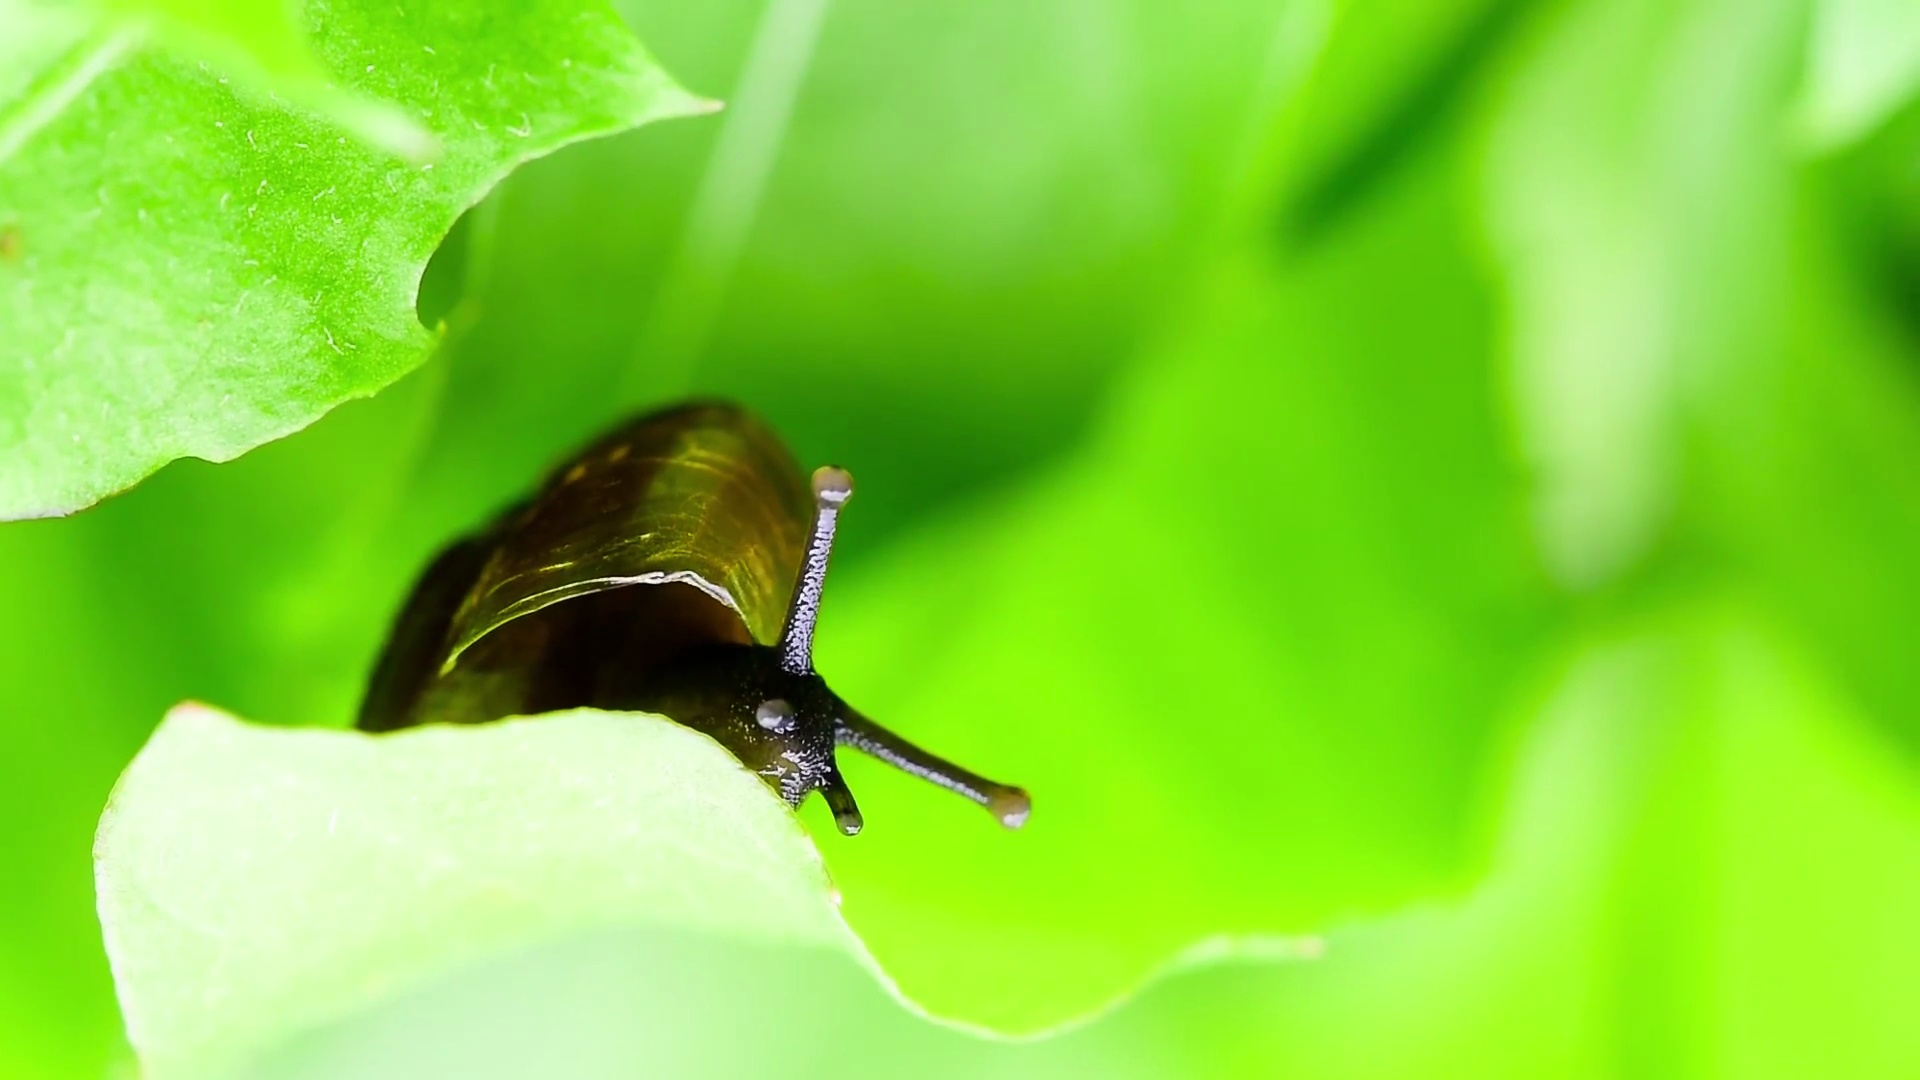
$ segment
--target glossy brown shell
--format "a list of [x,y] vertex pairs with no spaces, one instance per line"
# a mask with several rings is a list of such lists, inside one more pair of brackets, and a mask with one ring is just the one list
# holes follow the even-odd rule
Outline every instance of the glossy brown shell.
[[607,598],[627,606],[671,606],[674,635],[679,646],[690,636],[769,645],[778,639],[807,536],[813,497],[795,461],[769,428],[752,413],[727,403],[696,403],[641,417],[609,433],[553,473],[531,500],[442,552],[411,595],[375,672],[359,725],[383,731],[432,720],[481,721],[542,703],[525,681],[541,656],[566,648],[562,636],[594,631],[583,623],[593,605],[550,612],[556,604],[617,590],[676,584],[699,590],[711,605],[677,588]]
[[697,404],[642,418],[609,434],[550,477],[531,503],[510,518],[452,622],[446,668],[478,639],[509,621],[567,599],[622,586],[678,581],[692,585],[739,613],[756,642],[771,645],[780,632],[812,509],[811,494],[792,457],[762,421],[734,405]]

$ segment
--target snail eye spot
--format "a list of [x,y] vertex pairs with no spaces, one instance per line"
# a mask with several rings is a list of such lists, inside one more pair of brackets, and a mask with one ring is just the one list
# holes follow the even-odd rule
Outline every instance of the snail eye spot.
[[786,732],[794,726],[794,709],[785,699],[774,698],[760,703],[755,712],[756,722],[764,729],[775,732]]

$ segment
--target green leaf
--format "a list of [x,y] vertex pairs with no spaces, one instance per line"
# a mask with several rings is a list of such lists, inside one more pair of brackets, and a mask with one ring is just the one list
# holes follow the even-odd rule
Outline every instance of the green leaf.
[[101,822],[95,850],[101,920],[130,1038],[151,1076],[201,1076],[231,1066],[273,1041],[351,1011],[475,956],[597,925],[653,923],[732,934],[750,940],[857,947],[840,921],[818,852],[788,810],[752,775],[706,737],[655,717],[586,711],[475,727],[435,726],[387,736],[250,726],[202,706],[184,705],[172,711],[121,779]]
[[341,401],[373,393],[423,361],[435,338],[414,317],[414,297],[426,260],[457,215],[516,165],[577,140],[706,107],[679,89],[605,7],[584,0],[477,12],[379,3],[314,4],[306,13],[318,63],[352,93],[397,104],[433,135],[437,158],[416,164],[361,144],[332,123],[166,50],[140,48],[136,30],[117,22],[85,28],[52,16],[29,22],[22,53],[43,67],[0,102],[0,325],[0,517],[62,514],[123,489],[177,456],[224,460],[302,427]]

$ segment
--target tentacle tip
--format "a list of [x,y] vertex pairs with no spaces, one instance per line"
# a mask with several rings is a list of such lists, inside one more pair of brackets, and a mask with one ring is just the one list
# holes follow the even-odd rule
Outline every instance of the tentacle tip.
[[989,796],[987,808],[1002,825],[1009,829],[1019,829],[1027,823],[1031,809],[1031,798],[1025,790],[1017,787],[1000,788]]
[[863,826],[863,818],[855,800],[837,770],[828,776],[821,790],[839,830],[846,836],[858,835]]
[[812,474],[811,488],[816,498],[822,504],[837,507],[845,503],[853,494],[853,479],[847,470],[834,466],[822,466]]

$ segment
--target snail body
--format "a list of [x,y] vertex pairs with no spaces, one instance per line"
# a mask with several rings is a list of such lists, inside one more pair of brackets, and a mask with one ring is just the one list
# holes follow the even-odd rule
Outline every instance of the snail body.
[[863,819],[836,763],[836,748],[851,746],[971,799],[1011,828],[1025,823],[1030,801],[1021,789],[994,783],[922,750],[863,716],[836,695],[812,666],[812,639],[839,514],[853,490],[846,471],[825,466],[808,481],[770,428],[739,406],[710,401],[645,415],[617,428],[555,471],[532,498],[440,553],[414,587],[376,667],[357,722],[361,730],[384,732],[435,722],[477,723],[578,707],[657,713],[714,738],[793,806],[821,791],[843,833],[858,833]]

